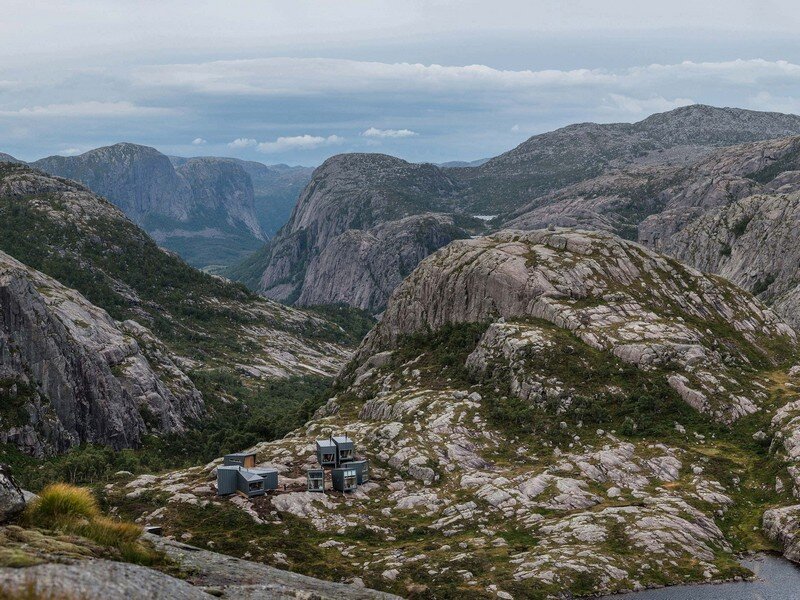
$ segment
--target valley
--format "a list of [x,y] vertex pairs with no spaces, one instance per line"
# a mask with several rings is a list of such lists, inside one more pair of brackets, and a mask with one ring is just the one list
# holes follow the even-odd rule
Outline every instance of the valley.
[[[579,124],[532,138],[510,152],[476,165],[415,164],[383,154],[341,154],[311,172],[232,159],[168,157],[145,147],[119,143],[71,160],[0,161],[0,458],[23,488],[39,493],[58,479],[91,488],[103,512],[89,519],[161,531],[141,537],[133,559],[117,546],[63,539],[77,530],[71,520],[56,534],[27,522],[0,527],[12,550],[0,556],[0,569],[37,568],[54,581],[75,574],[64,566],[88,560],[92,589],[101,590],[106,569],[143,568],[141,576],[194,598],[280,590],[289,597],[317,589],[323,597],[556,598],[604,595],[679,584],[748,580],[753,574],[739,560],[748,552],[777,552],[800,562],[800,372],[794,231],[800,119],[794,116],[692,105],[630,124]],[[351,493],[307,491],[306,470],[316,465],[314,441],[345,431],[370,463],[370,480]],[[260,497],[218,496],[216,470],[224,453],[253,450],[260,466],[278,469],[278,488]],[[238,255],[219,262],[191,258],[196,249],[220,257],[202,218],[252,238],[248,256],[233,238],[213,236]],[[289,189],[300,194],[285,225],[268,242],[255,208],[259,197],[287,215]],[[221,566],[231,558],[245,576],[226,577]],[[190,231],[195,250],[173,241]],[[126,188],[126,173],[147,173]]]

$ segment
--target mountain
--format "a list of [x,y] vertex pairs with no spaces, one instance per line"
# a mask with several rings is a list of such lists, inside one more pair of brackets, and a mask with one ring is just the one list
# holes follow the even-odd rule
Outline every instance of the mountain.
[[52,174],[81,182],[95,192],[108,198],[154,237],[162,245],[179,253],[193,266],[202,267],[233,262],[240,259],[260,246],[265,236],[255,215],[253,186],[247,172],[233,161],[213,158],[190,159],[175,169],[169,158],[153,148],[127,143],[122,143],[89,151],[79,156],[54,156],[38,160],[31,165]]
[[514,149],[490,160],[476,169],[460,169],[453,173],[466,188],[463,193],[464,203],[470,210],[486,214],[503,214],[513,211],[528,199],[599,175],[610,168],[629,165],[678,163],[692,162],[717,147],[800,134],[800,117],[793,115],[694,105],[654,115],[636,123],[597,124],[591,123],[576,124],[531,138]]
[[[670,224],[697,214],[726,195],[740,199],[758,185],[748,174],[769,166],[771,153],[783,143],[752,142],[800,134],[800,116],[694,105],[655,115],[634,124],[578,124],[533,137],[516,148],[475,167],[441,168],[430,164],[414,165],[386,155],[360,154],[334,156],[316,170],[285,227],[262,249],[224,273],[269,297],[290,303],[343,302],[374,312],[381,312],[391,291],[407,272],[399,269],[409,262],[397,256],[424,256],[453,239],[497,228],[536,229],[553,225],[607,230],[630,239],[640,239],[640,223],[663,212]],[[446,214],[461,231],[431,236],[427,242],[405,247],[406,241],[387,245],[373,228],[424,213]],[[418,238],[408,230],[405,240]],[[375,267],[374,271],[363,266],[367,262]],[[726,147],[737,149],[725,155]]]
[[[75,182],[47,175],[23,165],[0,164],[0,250],[26,266],[8,267],[15,292],[0,294],[5,336],[13,343],[22,338],[27,355],[13,352],[12,369],[32,372],[27,377],[46,406],[47,401],[70,412],[73,401],[83,408],[76,412],[83,419],[83,412],[110,395],[117,399],[146,397],[150,410],[167,431],[178,431],[181,419],[160,418],[167,405],[190,395],[194,386],[203,393],[208,416],[240,437],[247,428],[218,416],[221,409],[257,416],[261,406],[267,414],[259,424],[259,438],[267,434],[265,429],[293,416],[298,403],[309,399],[299,393],[338,372],[355,340],[341,326],[323,316],[287,307],[254,295],[243,287],[200,272],[161,248],[116,207]],[[70,443],[82,441],[132,446],[141,437],[136,418],[130,417],[129,433],[117,443],[111,422],[95,434],[68,431]],[[132,385],[124,377],[129,364],[141,381]],[[199,412],[191,408],[175,412],[190,421]],[[277,390],[274,381],[292,380],[287,393]],[[42,356],[48,356],[49,371],[40,374]],[[20,318],[16,305],[25,306],[25,319]],[[18,435],[13,441],[27,447]],[[144,368],[148,363],[156,379]],[[50,347],[46,339],[57,340]],[[55,296],[67,299],[56,303]],[[61,440],[54,446],[65,448]]]
[[[773,546],[760,534],[764,509],[776,510],[764,532],[792,544],[794,491],[800,489],[797,415],[800,404],[797,335],[770,310],[728,280],[700,272],[642,246],[607,233],[560,229],[507,233],[456,241],[423,260],[394,292],[381,319],[338,379],[334,396],[304,425],[282,439],[255,445],[259,460],[280,470],[279,490],[250,504],[214,496],[215,462],[207,465],[130,481],[109,491],[109,501],[124,517],[145,514],[146,522],[161,525],[167,535],[190,534],[225,547],[226,551],[307,573],[327,573],[344,580],[357,577],[369,586],[409,597],[473,597],[562,598],[749,576],[734,559],[736,552]],[[314,440],[344,431],[355,440],[357,454],[370,459],[370,481],[351,494],[305,492],[305,469],[314,462]],[[234,541],[227,524],[242,522]]]
[[389,156],[377,154],[348,154],[332,157],[317,169],[300,197],[289,221],[266,247],[225,273],[230,277],[244,281],[270,298],[302,304],[328,304],[344,302],[356,307],[375,312],[381,309],[392,290],[422,257],[454,239],[466,236],[483,225],[478,220],[453,214],[457,200],[457,187],[443,171],[430,164],[414,164]]
[[[293,166],[282,164],[272,165],[232,158],[213,158],[213,160],[227,161],[241,167],[249,176],[253,187],[254,197],[254,212],[263,232],[269,237],[275,234],[288,220],[299,195],[311,178],[314,169],[309,167]],[[191,159],[170,156],[170,160],[177,167],[182,166]]]
[[0,162],[12,163],[17,164],[24,164],[24,161],[22,161],[8,154],[0,152]]
[[204,411],[202,397],[186,374],[175,364],[162,344],[145,328],[134,321],[117,322],[76,292],[0,252],[0,396],[2,407],[0,422],[0,442],[13,444],[27,453],[42,456],[84,443],[102,444],[118,449],[138,446],[148,431],[166,434],[183,432],[187,421],[200,419]]

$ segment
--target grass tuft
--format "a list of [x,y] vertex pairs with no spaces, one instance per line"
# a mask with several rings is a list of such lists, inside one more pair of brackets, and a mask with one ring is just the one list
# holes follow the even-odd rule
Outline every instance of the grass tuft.
[[33,526],[51,529],[60,529],[76,520],[91,520],[100,516],[99,505],[89,489],[79,487],[64,483],[57,483],[46,486],[41,492],[38,498],[27,506],[24,519]]
[[83,537],[105,547],[118,550],[121,560],[138,564],[149,565],[159,561],[160,555],[139,541],[142,531],[141,527],[129,522],[115,520],[101,514],[97,501],[90,490],[64,483],[55,483],[43,489],[38,499],[28,506],[24,515],[24,520],[29,526],[58,531]]

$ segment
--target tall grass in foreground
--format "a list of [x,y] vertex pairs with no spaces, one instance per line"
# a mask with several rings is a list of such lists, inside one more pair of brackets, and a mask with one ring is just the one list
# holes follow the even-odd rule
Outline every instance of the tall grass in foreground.
[[24,522],[30,526],[76,535],[89,539],[102,546],[116,550],[123,561],[151,566],[159,557],[158,553],[142,544],[139,540],[143,529],[133,523],[115,520],[103,515],[95,498],[90,490],[64,483],[55,483],[44,488],[36,499],[27,506],[23,518]]

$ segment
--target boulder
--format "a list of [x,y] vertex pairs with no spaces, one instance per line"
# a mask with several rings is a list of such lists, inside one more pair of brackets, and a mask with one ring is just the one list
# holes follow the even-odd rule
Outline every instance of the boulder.
[[16,483],[13,478],[9,467],[5,465],[0,465],[0,524],[5,523],[13,519],[21,513],[25,507],[25,498],[23,492]]

